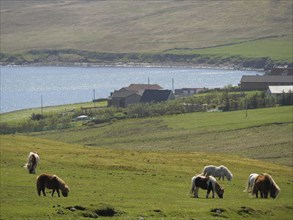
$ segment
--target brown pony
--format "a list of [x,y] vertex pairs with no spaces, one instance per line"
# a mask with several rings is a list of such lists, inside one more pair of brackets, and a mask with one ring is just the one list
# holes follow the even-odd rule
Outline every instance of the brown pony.
[[69,188],[66,184],[62,179],[55,175],[43,174],[41,174],[41,175],[37,177],[37,183],[36,181],[37,191],[39,196],[40,196],[42,191],[43,193],[43,195],[46,196],[45,189],[46,188],[51,189],[53,190],[51,196],[53,196],[56,189],[59,198],[60,196],[59,188],[61,191],[63,196],[66,197],[67,197],[69,192]]
[[208,198],[210,192],[212,191],[212,198],[214,198],[214,192],[215,190],[219,198],[223,198],[224,190],[217,182],[215,178],[212,176],[204,176],[198,175],[193,177],[192,176],[191,184],[191,188],[190,193],[193,193],[195,198],[198,198],[198,190],[199,188],[206,189],[207,191],[206,198]]
[[261,198],[268,198],[268,193],[270,193],[270,197],[275,198],[277,198],[276,197],[280,191],[280,189],[273,179],[269,174],[264,173],[257,176],[254,182],[254,184],[252,188],[252,195],[256,195],[256,198],[258,198],[258,192],[260,191]]

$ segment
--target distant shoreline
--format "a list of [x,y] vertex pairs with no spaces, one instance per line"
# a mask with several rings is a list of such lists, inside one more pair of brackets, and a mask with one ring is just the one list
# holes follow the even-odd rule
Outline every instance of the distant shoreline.
[[181,68],[202,69],[209,69],[230,70],[255,71],[265,72],[263,68],[243,68],[230,65],[214,65],[192,64],[168,64],[160,63],[162,64],[156,63],[132,63],[134,62],[126,63],[122,63],[118,62],[120,63],[87,63],[41,63],[19,64],[0,64],[0,67],[7,67],[11,66],[18,67],[35,67],[33,66],[40,67],[111,67],[116,68],[114,67],[137,68]]
[[268,57],[257,57],[253,58],[238,56],[231,56],[227,57],[223,56],[217,56],[198,54],[182,54],[160,53],[107,53],[68,49],[62,49],[58,50],[32,50],[18,54],[0,53],[0,65],[7,66],[11,65],[32,66],[68,66],[97,67],[168,67],[205,68],[243,70],[267,70],[277,65],[288,65],[288,62],[276,61],[272,60]]

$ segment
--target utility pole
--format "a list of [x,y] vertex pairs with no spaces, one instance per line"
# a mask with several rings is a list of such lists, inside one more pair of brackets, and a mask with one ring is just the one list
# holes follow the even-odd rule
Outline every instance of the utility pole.
[[43,114],[43,97],[41,93],[41,114]]
[[93,89],[93,96],[94,108],[95,106],[95,89]]
[[248,116],[248,112],[247,110],[248,106],[247,99],[247,94],[245,94],[245,103],[246,113],[245,118],[249,117]]

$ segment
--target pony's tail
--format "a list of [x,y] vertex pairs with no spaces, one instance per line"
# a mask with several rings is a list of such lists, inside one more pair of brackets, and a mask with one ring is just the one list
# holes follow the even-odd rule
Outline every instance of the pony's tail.
[[36,183],[37,193],[40,197],[41,191],[41,182],[40,177],[39,175],[36,179]]
[[250,182],[249,179],[248,179],[246,188],[242,191],[245,192],[251,193],[250,192],[252,191],[249,191]]
[[28,170],[28,165],[30,164],[27,163],[22,167]]
[[191,188],[189,192],[189,194],[193,194],[194,193],[195,183],[195,179],[194,176],[191,180]]
[[257,179],[256,177],[251,187],[251,191],[250,192],[252,196],[256,194],[256,188],[255,190],[256,184],[255,183]]

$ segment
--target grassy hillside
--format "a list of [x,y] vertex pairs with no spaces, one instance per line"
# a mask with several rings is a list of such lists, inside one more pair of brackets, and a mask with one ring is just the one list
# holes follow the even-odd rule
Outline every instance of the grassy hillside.
[[[277,1],[273,0],[255,1],[141,1],[93,1],[89,0],[41,1],[30,0],[24,1],[18,1],[2,0],[1,5],[1,52],[11,54],[22,54],[32,50],[36,51],[70,49],[78,51],[91,51],[101,53],[111,53],[115,54],[128,53],[144,54],[149,53],[160,54],[170,51],[179,50],[185,54],[190,54],[190,50],[213,47],[218,48],[223,51],[206,49],[196,50],[196,54],[214,54],[224,56],[232,56],[237,55],[243,58],[267,57],[275,61],[292,62],[292,1]],[[89,57],[82,58],[74,53],[57,59],[65,60],[87,62]],[[45,59],[46,62],[54,61],[54,53]],[[39,55],[38,59],[34,59],[33,62],[42,62],[44,58]],[[13,60],[3,56],[2,59],[8,62]],[[29,61],[30,57],[26,54],[25,60]],[[260,43],[260,47],[254,45]]]
[[[87,147],[75,144],[69,144],[37,138],[14,135],[1,136],[1,199],[1,219],[88,219],[85,217],[97,217],[96,213],[100,213],[104,210],[116,211],[117,215],[103,219],[213,219],[217,217],[236,219],[289,219],[292,214],[292,168],[255,160],[241,158],[236,156],[192,152],[187,153],[157,152],[149,152],[105,149],[97,147]],[[224,198],[205,199],[205,190],[199,190],[200,199],[191,198],[188,194],[190,187],[190,180],[192,176],[201,172],[203,166],[208,164],[225,164],[234,175],[232,182],[222,181],[218,182],[225,188]],[[69,197],[42,197],[37,196],[35,184],[36,175],[31,175],[22,167],[28,154],[31,150],[38,151],[41,159],[37,171],[37,176],[41,173],[53,173],[58,175],[67,182],[70,188]],[[271,174],[281,189],[280,195],[275,199],[261,199],[251,198],[244,190],[248,176],[252,172],[267,172]],[[72,207],[77,207],[76,211],[68,210]]]
[[51,106],[40,108],[35,108],[19,110],[0,114],[1,123],[10,123],[8,124],[18,123],[25,120],[29,118],[34,114],[38,114],[61,113],[59,114],[69,111],[76,110],[80,110],[81,108],[94,107],[104,107],[108,104],[104,101],[102,102],[95,103],[91,102],[80,103],[61,105],[55,106]]
[[224,45],[212,46],[207,48],[189,49],[183,48],[179,48],[171,50],[168,50],[168,53],[179,54],[196,54],[209,55],[220,61],[224,59],[230,59],[236,63],[241,61],[241,59],[250,58],[258,59],[261,58],[268,58],[277,61],[282,61],[293,62],[292,53],[293,55],[292,46],[292,35],[285,35],[287,36],[272,37],[260,39],[249,41],[245,41],[228,45]]
[[263,160],[292,166],[292,120],[292,106],[280,107],[251,110],[247,112],[247,119],[245,111],[192,113],[183,115],[155,117],[151,118],[125,120],[93,126],[87,126],[77,127],[65,130],[51,131],[36,133],[31,133],[30,135],[69,143],[114,149],[120,149],[150,151],[159,151],[192,152],[197,151],[210,153],[225,154],[227,153],[245,157]]

